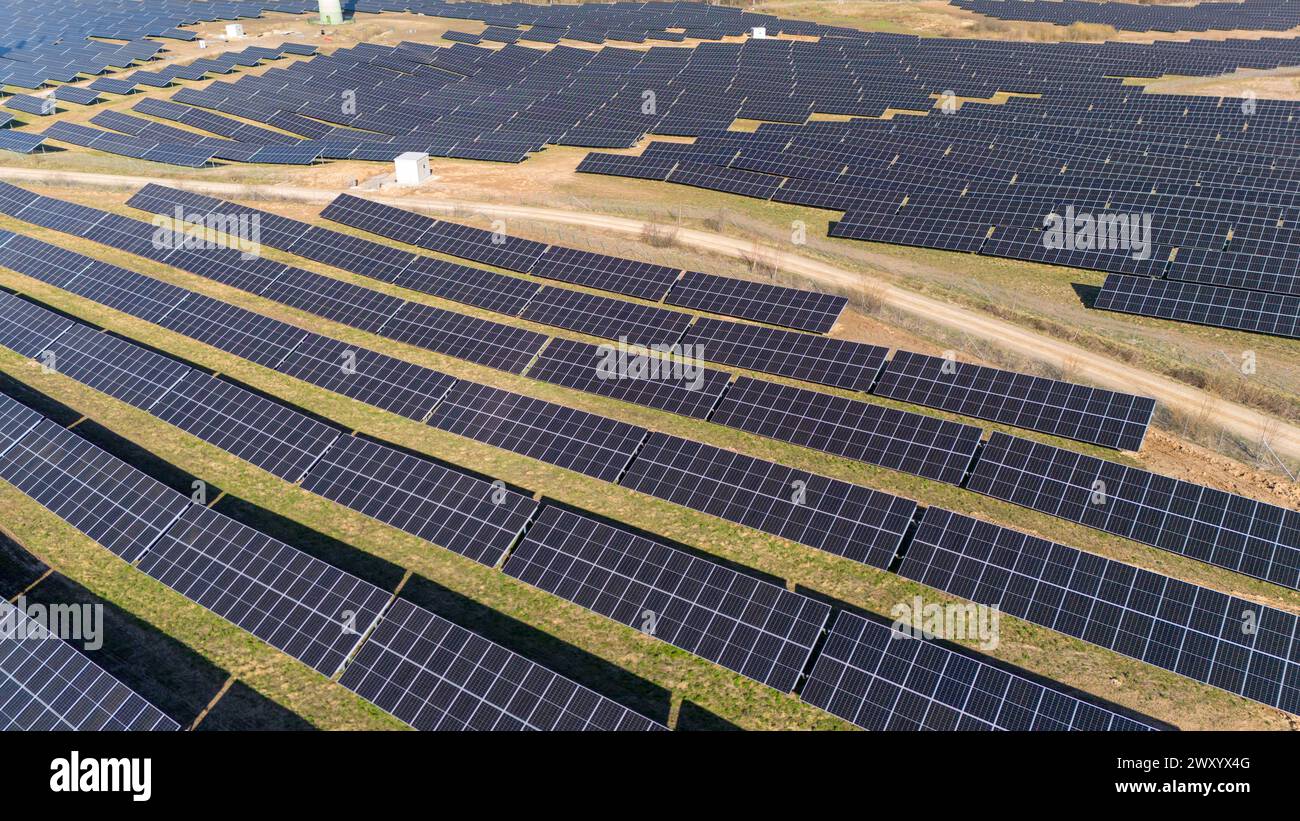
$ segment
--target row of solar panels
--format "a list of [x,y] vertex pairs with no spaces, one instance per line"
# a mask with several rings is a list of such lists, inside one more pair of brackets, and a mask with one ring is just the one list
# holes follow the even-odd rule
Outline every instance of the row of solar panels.
[[[50,731],[65,730],[88,731],[163,731],[179,729],[179,725],[146,700],[48,630],[49,625],[34,619],[7,601],[0,599],[0,731]],[[7,416],[0,410],[0,420]]]
[[[620,620],[635,622],[647,609],[658,612],[652,608],[634,608],[635,603],[608,592],[612,589],[607,584],[593,590],[584,590],[581,582],[593,573],[604,579],[608,579],[598,571],[602,567],[596,559],[604,554],[603,560],[611,562],[627,561],[626,556],[612,550],[604,555],[606,539],[597,539],[593,548],[592,531],[603,528],[610,533],[615,533],[605,526],[568,513],[555,511],[548,513],[544,510],[539,524],[534,526],[549,529],[549,539],[536,538],[534,530],[506,564],[506,572],[570,598]],[[1289,682],[1284,690],[1282,672],[1291,670],[1288,665],[1279,666],[1275,673],[1276,696],[1269,696],[1260,677],[1267,675],[1267,670],[1261,671],[1260,664],[1251,664],[1252,655],[1245,651],[1237,657],[1237,666],[1233,666],[1226,652],[1207,656],[1196,655],[1189,644],[1187,655],[1180,655],[1180,648],[1187,644],[1179,636],[1172,639],[1162,633],[1163,641],[1147,645],[1139,642],[1140,652],[1134,652],[1133,642],[1150,634],[1153,624],[1158,624],[1164,630],[1172,629],[1165,622],[1174,620],[1174,615],[1162,614],[1159,619],[1148,618],[1137,627],[1127,623],[1123,635],[1128,641],[1113,648],[1150,662],[1238,692],[1245,692],[1252,697],[1270,703],[1277,703],[1266,699],[1287,697],[1287,704],[1293,704]],[[387,484],[402,487],[408,483],[399,477],[415,472],[401,462],[406,460],[393,452],[386,456],[378,455],[375,447],[363,447],[352,453],[346,453],[353,448],[344,447],[345,455],[335,458],[336,463],[348,462],[352,467],[364,463],[368,468],[358,468],[342,483],[346,485],[346,493],[337,497],[347,505],[364,507],[368,500],[375,503],[370,512],[391,522],[414,519],[423,520],[426,516],[415,513],[416,503],[422,498],[416,494],[399,496],[389,490],[382,500],[378,497],[381,484],[374,476],[383,476]],[[708,631],[700,631],[698,618],[694,630],[681,626],[693,624],[688,620],[679,624],[670,619],[665,633],[655,633],[666,640],[708,657],[715,653],[724,664],[781,689],[785,686],[779,683],[796,679],[799,668],[787,659],[787,663],[777,663],[782,656],[768,657],[754,654],[753,649],[729,647],[715,635],[710,642]],[[681,460],[682,445],[691,443],[672,442],[671,437],[658,437],[658,442],[653,438],[645,447],[649,464],[640,474],[658,485],[674,483],[668,472],[675,469],[680,472],[675,489],[679,491],[689,488],[692,493],[708,492],[700,481],[712,472],[699,466],[701,461],[720,456],[728,461],[729,472],[735,473],[737,465],[736,455],[723,452],[702,453],[705,449],[697,445],[690,449],[694,464]],[[1058,617],[1056,610],[1050,620],[1030,619],[1098,643],[1093,631],[1099,629],[1103,630],[1107,624],[1118,630],[1118,616],[1107,622],[1091,599],[1082,599],[1082,604],[1071,607],[1058,599],[1055,606],[1066,615]],[[856,558],[882,568],[888,568],[894,562],[894,558],[903,547],[901,529],[896,529],[897,534],[889,547],[883,546],[872,552]],[[588,557],[587,563],[562,561],[561,567],[568,568],[569,573],[557,571],[555,564],[557,558],[553,551],[559,549],[547,542],[557,538],[573,540],[574,545],[569,550],[583,549]],[[1180,583],[1150,574],[1140,576],[1144,580],[1143,588],[1155,597],[1154,610],[1145,614],[1154,617],[1162,605],[1158,598],[1165,588],[1184,590]],[[109,362],[130,362],[140,369],[140,356],[125,355],[119,350],[107,356],[99,355],[94,366],[80,368],[81,373],[93,372],[96,379],[102,379]],[[1198,615],[1192,605],[1199,596],[1202,601],[1219,595],[1185,586],[1191,593],[1183,620],[1178,626],[1190,630],[1188,619],[1196,614],[1196,630],[1204,633],[1204,615]],[[1087,555],[1058,546],[1048,546],[1064,553],[1069,560],[1065,567],[1063,578],[1079,584],[1084,591],[1089,589],[1081,582],[1086,577],[1081,573],[1074,573],[1073,564],[1085,561],[1080,558]],[[953,515],[937,509],[929,509],[922,520],[922,531],[905,554],[911,560],[915,558],[918,544],[928,544],[925,534],[933,518]],[[1242,605],[1255,608],[1241,618],[1259,618],[1273,630],[1277,620],[1287,614],[1236,601],[1232,606]],[[755,474],[754,466],[764,467],[767,472],[765,477],[779,493],[789,486],[784,476],[774,482],[770,472],[774,466],[747,460],[751,463],[744,468],[746,474]],[[53,360],[57,366],[75,359],[62,349],[68,346],[39,344],[39,333],[35,338],[38,342],[37,347],[54,354]],[[902,727],[909,718],[918,718],[910,715],[896,716],[881,710],[880,715],[870,719],[872,726],[884,726],[875,723],[882,719],[889,726]],[[819,484],[809,488],[812,496],[820,501],[826,492],[843,507],[847,495],[838,494],[841,488],[824,488]],[[809,687],[827,688],[817,692],[834,693],[834,684],[814,669]],[[1087,625],[1090,617],[1100,621],[1101,628],[1091,624],[1086,632],[1072,632],[1067,625],[1069,616]],[[651,550],[654,546],[627,534],[610,538],[615,542],[624,541],[643,550]],[[32,340],[30,316],[26,322],[11,316],[11,326],[22,331],[18,334]],[[1216,613],[1223,619],[1224,613],[1237,614],[1237,609],[1228,609],[1229,599],[1220,596],[1218,600],[1222,607],[1217,611],[1209,610],[1209,605],[1202,605],[1207,612]],[[1117,595],[1121,606],[1129,601],[1128,589],[1121,587],[1117,593],[1110,593],[1102,599],[1111,603]],[[242,408],[245,415],[262,416],[259,408],[250,406],[246,397],[235,405]],[[1211,638],[1217,639],[1221,633],[1230,640],[1229,626],[1238,624],[1230,619],[1220,628],[1216,628]],[[859,702],[852,712],[840,712],[851,720],[866,721],[861,712],[863,705]],[[1029,538],[1004,529],[987,526],[1006,540],[1013,537],[1023,540]],[[675,577],[671,574],[663,574],[661,566],[655,566],[652,576],[666,584]],[[249,430],[228,430],[231,440],[242,440],[249,436]],[[1128,581],[1133,584],[1139,571],[1120,565],[1120,572],[1129,574]],[[798,627],[801,635],[807,635],[810,626],[796,619],[791,624]],[[843,668],[827,660],[826,665],[837,677]],[[386,514],[375,510],[382,508],[404,508],[403,512]],[[725,636],[735,636],[735,625],[724,624]],[[156,407],[167,403],[139,401],[138,405]],[[645,605],[644,589],[636,588],[635,592],[643,595],[636,600]],[[421,470],[419,474],[421,481],[427,483],[429,478],[427,471]],[[1134,604],[1135,619],[1146,613]],[[947,726],[933,715],[929,720],[935,722],[933,726]],[[309,490],[316,489],[316,484],[309,480],[303,484]],[[762,615],[764,625],[773,617],[769,612]],[[776,682],[765,680],[764,676],[781,676]],[[47,322],[60,320],[51,314],[44,317]],[[289,429],[302,426],[281,424],[280,428]],[[1221,659],[1220,666],[1215,667],[1210,663],[1217,658]],[[1093,588],[1090,592],[1099,599],[1102,595]],[[957,721],[961,716],[950,716],[944,720]],[[841,710],[847,710],[843,704],[843,695],[839,699]],[[869,708],[866,712],[874,716],[876,708]],[[217,411],[217,415],[224,418],[228,412]],[[701,580],[686,573],[685,579]],[[644,562],[639,553],[633,552],[633,556]],[[1203,669],[1204,675],[1198,676],[1194,671]],[[664,562],[671,558],[671,554],[664,554]],[[1092,557],[1087,557],[1087,561],[1103,561]],[[1199,667],[1193,665],[1198,659],[1203,664]],[[226,419],[224,425],[233,424],[233,420]],[[846,624],[854,624],[854,619],[846,619]],[[932,726],[924,720],[920,720],[921,725]],[[1147,632],[1140,632],[1139,627],[1144,625]],[[183,415],[190,418],[198,415],[192,413]],[[1059,563],[1065,561],[1058,556],[1054,559]],[[1117,633],[1113,630],[1109,635],[1114,639]],[[1233,673],[1240,673],[1237,679],[1232,678]],[[1261,656],[1261,664],[1269,659]],[[842,659],[842,663],[850,663],[850,659]],[[79,371],[74,363],[73,374]],[[635,474],[637,470],[634,464],[631,473]],[[1174,641],[1175,645],[1171,648],[1168,641]],[[995,582],[985,581],[986,586]],[[327,452],[326,460],[332,459]],[[1106,574],[1096,573],[1099,578]],[[671,454],[664,456],[666,450]]]
[[[931,420],[940,427],[923,431],[926,441],[899,431],[899,415],[855,420],[846,410],[862,411],[851,400],[826,396],[821,406],[812,392],[752,380],[737,389],[733,424],[743,429],[856,458],[866,458],[967,486],[978,491],[1290,587],[1300,584],[1297,556],[1300,545],[1300,517],[1293,512],[1195,484],[999,434],[979,451],[979,430]],[[337,363],[348,347],[267,318],[22,237],[13,237],[4,247],[4,264],[62,287],[84,271],[89,274],[76,291],[122,310],[185,332],[203,341],[274,368],[288,360],[299,340],[314,339],[318,350],[334,350],[334,361],[319,361],[312,367],[340,385]],[[535,446],[526,415],[515,420],[522,427],[490,443],[514,449]],[[576,360],[566,369],[551,364],[550,370],[588,382],[593,381],[594,359]],[[561,456],[565,467],[592,461],[589,456],[571,461],[563,433],[555,455],[547,447],[522,451],[541,458]],[[752,520],[785,525],[784,517],[766,517],[760,504],[733,513],[745,524]],[[683,479],[679,496],[698,507],[711,505],[710,494],[692,495],[690,480]],[[623,385],[622,395],[634,400],[645,380],[604,380]],[[382,383],[364,382],[351,386],[392,402]],[[860,440],[875,435],[877,451],[866,455],[844,440]],[[560,346],[554,362],[564,363],[576,343]],[[593,428],[612,421],[592,416]],[[797,542],[812,538],[797,527]],[[610,464],[627,465],[627,456]],[[314,313],[313,300],[304,309]]]
[[1082,0],[1061,0],[1052,4],[1031,0],[949,0],[952,4],[973,12],[1003,20],[1033,21],[1065,26],[1080,23],[1109,25],[1121,30],[1175,32],[1222,30],[1264,30],[1283,31],[1300,26],[1300,9],[1286,0],[1237,0],[1233,2],[1201,2],[1185,6],[1152,5],[1124,2],[1086,2]]
[[[890,567],[901,550],[906,556],[905,534],[916,510],[916,504],[703,445],[653,433],[627,469],[623,485],[884,568]],[[416,534],[431,532],[413,528],[411,523],[424,524],[430,499],[429,473],[432,463],[353,438],[359,445],[345,445],[340,456],[327,451],[324,460],[340,471],[325,482],[306,481],[304,486]],[[266,434],[246,427],[236,429],[235,408],[254,418],[266,415],[247,397],[211,412],[222,419],[208,434],[237,448]],[[139,357],[117,353],[111,357],[98,357],[94,367],[84,369],[105,380],[106,361],[136,361]],[[787,498],[792,478],[806,485],[808,498],[797,504]],[[294,439],[302,439],[301,427],[311,420],[301,417],[295,421],[277,420],[275,428],[296,431]],[[1122,492],[1127,478],[1152,477],[1144,472],[1128,469],[1129,476],[1106,475]],[[548,408],[534,400],[534,407],[524,408],[530,419],[545,418]],[[11,321],[21,338],[29,338],[28,322]],[[523,434],[535,442],[541,437],[537,422]],[[490,420],[478,429],[506,430],[506,426]],[[476,555],[490,563],[505,553]],[[1286,524],[1276,520],[1296,536],[1295,518]],[[180,419],[197,419],[198,412],[181,412]],[[1259,546],[1251,547],[1248,558],[1262,556]],[[845,515],[857,511],[857,523],[846,522]],[[809,516],[808,509],[825,511],[820,518]],[[1087,488],[1095,497],[1098,491],[1095,482]],[[55,363],[68,360],[55,351]],[[742,502],[738,490],[748,493],[748,501]],[[1152,488],[1142,488],[1142,496],[1151,496]],[[1146,660],[1162,664],[1155,654]],[[1278,677],[1279,698],[1285,693]],[[179,424],[194,433],[200,429]],[[1290,675],[1288,667],[1277,676]],[[1263,516],[1256,523],[1267,524]]]
[[[657,366],[646,373],[625,373],[600,367],[612,360],[612,348],[566,339],[549,339],[536,333],[402,300],[305,271],[296,271],[258,257],[249,265],[236,250],[191,252],[176,238],[160,246],[154,226],[85,207],[47,198],[11,187],[0,209],[22,219],[127,250],[389,338],[563,386],[711,421],[859,460],[959,485],[974,459],[982,433],[979,428],[845,398],[743,377],[732,384],[728,373],[700,368],[692,375],[673,368],[672,360],[653,358],[643,362]],[[231,307],[168,285],[175,295],[190,297],[179,305],[164,304],[165,324],[192,323],[191,312],[221,312]],[[281,343],[254,353],[260,364],[280,364],[303,335],[290,329]],[[35,241],[16,237],[7,248],[19,259],[8,264],[29,268],[38,252],[25,249]],[[96,268],[93,259],[65,253],[61,266],[64,274]],[[227,328],[201,315],[204,336],[223,336]],[[138,277],[132,272],[101,266],[121,278]]]
[[[343,668],[340,683],[421,729],[650,729],[654,724],[431,614],[181,496],[8,399],[0,396],[0,476],[142,571],[328,676]],[[506,573],[636,628],[652,613],[654,636],[784,692],[796,688],[830,617],[830,607],[734,570],[567,510],[547,505],[503,567]],[[888,626],[842,611],[830,632],[828,649],[808,673],[808,701],[869,729],[1152,729],[1149,722],[1128,718],[947,647],[891,641]],[[430,515],[411,506],[418,497],[382,492],[382,483],[363,484],[355,479],[377,466],[387,481],[402,481],[404,465],[364,452],[337,457],[359,467],[346,492],[349,498],[400,511],[407,521]],[[427,489],[436,480],[426,474],[419,477]]]
[[[677,346],[706,360],[879,395],[1123,449],[1139,450],[1154,407],[1154,400],[901,351],[886,363],[886,348],[706,318],[693,322],[687,314],[564,289],[544,288],[529,294],[521,292],[511,304],[475,302],[528,320],[637,345]],[[582,285],[622,291],[621,271],[650,265],[561,248],[568,259],[582,258],[587,266],[560,271],[537,260],[546,258],[546,245],[427,217],[344,195],[325,210],[324,216],[429,250],[545,276],[561,276]],[[260,239],[270,246],[395,284],[413,286],[408,272],[426,259],[361,239],[196,194],[150,184],[127,203],[157,214],[174,215],[179,207],[191,220],[256,215],[267,228]],[[668,293],[669,303],[796,325],[789,312],[819,295],[713,276],[707,289],[690,274]],[[678,404],[660,401],[656,406],[698,416],[708,414],[716,405],[726,375],[707,374],[714,390],[677,391]],[[543,355],[545,362],[564,346],[566,362],[581,361],[591,348],[555,341]],[[539,370],[570,383],[577,378],[548,365]],[[808,307],[797,309],[823,326],[832,321]],[[519,285],[518,280],[493,276],[494,281]],[[597,380],[586,383],[596,393],[602,389]]]
[[[407,601],[190,500],[10,398],[0,394],[0,477],[145,574],[328,677],[342,673],[338,683],[415,727],[430,730],[649,730],[663,727],[523,657]],[[166,717],[115,690],[108,694],[124,702],[98,727],[88,721],[111,683],[88,664],[79,675],[79,687],[66,687],[51,701],[41,699],[61,683],[58,674],[44,682],[46,671],[30,669],[41,658],[21,642],[0,641],[0,653],[40,689],[12,693],[1,685],[6,712],[20,719],[43,709],[49,717],[26,724],[34,729],[75,723],[79,729],[117,729],[176,728]],[[68,664],[69,646],[57,642],[43,653],[62,671]],[[0,674],[8,676],[8,664],[0,659]]]

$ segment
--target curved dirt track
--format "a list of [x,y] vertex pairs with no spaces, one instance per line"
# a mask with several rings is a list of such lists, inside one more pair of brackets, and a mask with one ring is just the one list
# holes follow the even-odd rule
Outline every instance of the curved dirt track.
[[[1020,355],[1060,367],[1076,368],[1098,383],[1119,390],[1151,396],[1166,406],[1191,415],[1204,414],[1217,425],[1249,442],[1257,442],[1267,431],[1271,448],[1279,455],[1300,458],[1300,427],[1244,406],[1215,397],[1199,389],[1014,324],[877,280],[871,283],[885,303],[968,334],[985,338]],[[137,188],[151,182],[236,199],[265,197],[327,203],[336,196],[336,192],[302,187],[252,185],[10,168],[5,170],[6,180],[74,184],[88,187]],[[445,211],[468,209],[494,215],[604,229],[639,236],[645,224],[641,220],[541,207],[505,205],[446,199],[367,197],[396,206]],[[838,287],[856,287],[862,284],[862,274],[816,260],[784,253],[779,260],[783,270]],[[753,242],[684,227],[677,232],[678,244],[742,258],[753,251]]]

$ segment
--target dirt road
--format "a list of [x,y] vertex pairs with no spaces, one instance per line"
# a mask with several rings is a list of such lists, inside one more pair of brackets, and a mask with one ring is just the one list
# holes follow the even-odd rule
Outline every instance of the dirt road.
[[[1167,406],[1192,415],[1204,414],[1222,428],[1248,441],[1257,443],[1266,433],[1272,450],[1283,457],[1300,458],[1300,427],[1241,405],[1220,399],[1201,390],[1019,326],[1015,324],[876,280],[872,282],[881,299],[891,306],[991,342],[1029,358],[1080,371],[1099,384],[1152,397]],[[9,168],[3,170],[5,180],[71,184],[80,186],[134,189],[153,182],[234,199],[287,198],[308,202],[330,202],[336,192],[302,187],[264,186]],[[634,219],[558,209],[449,200],[368,196],[368,198],[402,207],[437,211],[470,210],[492,215],[590,227],[640,236],[645,223]],[[782,269],[832,286],[853,288],[863,284],[862,274],[823,262],[786,253],[779,258]],[[677,234],[678,244],[741,258],[754,250],[751,241],[683,227]]]

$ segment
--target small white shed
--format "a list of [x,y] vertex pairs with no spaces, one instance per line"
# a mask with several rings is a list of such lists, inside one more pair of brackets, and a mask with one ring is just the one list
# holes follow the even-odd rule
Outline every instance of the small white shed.
[[244,29],[242,24],[234,23],[230,23],[225,26],[225,35],[227,40],[240,39],[244,37]]
[[766,27],[753,27],[751,31],[751,37],[754,39],[766,39]]
[[415,151],[403,153],[394,159],[396,180],[399,185],[418,185],[430,176],[430,167],[428,153]]

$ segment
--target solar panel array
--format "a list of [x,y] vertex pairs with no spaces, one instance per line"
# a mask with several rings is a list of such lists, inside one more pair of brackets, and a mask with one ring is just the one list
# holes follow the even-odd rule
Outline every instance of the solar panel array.
[[982,429],[860,401],[741,376],[723,397],[711,421],[826,452],[954,484],[961,484],[979,445]]
[[176,731],[179,725],[146,700],[47,630],[43,623],[36,621],[7,601],[0,600],[0,731]]
[[333,676],[344,664],[362,638],[376,623],[389,600],[390,594],[208,508],[191,505],[172,528],[146,554],[138,566],[141,571],[325,675]]
[[846,611],[840,611],[802,694],[805,700],[868,730],[892,730],[1131,731],[1151,729],[1148,725],[928,641],[896,640],[891,628]]
[[873,566],[887,568],[899,547],[918,506],[910,500],[666,434],[652,433],[627,471],[621,485],[717,517]]
[[536,511],[537,503],[521,493],[440,465],[428,458],[406,454],[391,447],[355,437],[347,437],[330,449],[305,477],[302,488],[489,566],[496,565]]
[[640,354],[636,350],[626,351],[611,345],[597,345],[559,338],[552,340],[527,372],[528,377],[562,386],[701,419],[709,418],[727,386],[730,376],[681,359]]
[[[6,396],[0,394],[0,438],[6,459],[16,451],[45,454],[37,485],[23,484],[7,461],[0,466],[0,476],[127,561],[139,558],[139,570],[327,676],[344,670],[340,683],[415,727],[422,729],[662,730],[661,726],[484,638],[219,513],[198,505]],[[0,725],[8,729],[176,729],[176,724],[58,640],[13,639],[0,635]],[[130,550],[104,542],[106,514],[89,520],[77,509],[51,505],[40,495],[44,487],[71,488],[86,496],[106,487],[105,476],[113,477],[111,505],[124,512],[157,508],[160,500],[176,513],[158,528],[134,530]]]
[[610,482],[617,482],[649,432],[644,428],[476,383],[460,382],[436,408],[428,423],[434,427]]
[[870,391],[888,355],[888,349],[879,346],[703,317],[695,321],[680,341],[681,346],[692,346],[704,360],[852,390]]
[[339,683],[420,730],[648,731],[663,727],[527,659],[404,600],[396,600],[344,673]]
[[829,617],[830,606],[579,514],[547,506],[505,565],[505,573],[782,691],[793,692]]
[[[899,547],[915,508],[913,503],[792,471],[716,450],[711,456],[690,448],[700,446],[656,435],[660,441],[649,443],[639,458],[650,460],[631,472],[638,482],[665,474],[660,462],[669,444],[695,459],[692,465],[677,459],[676,466],[682,469],[682,487],[689,480],[691,490],[700,495],[712,486],[710,476],[720,468],[731,482],[741,469],[755,480],[742,482],[754,492],[749,509],[750,524],[881,565],[886,567]],[[221,544],[228,553],[230,543],[247,541],[236,537],[249,535],[235,527],[221,523],[197,530],[184,549],[160,538],[141,566],[202,602],[204,596],[219,596],[222,591],[205,587],[218,566],[199,562],[203,569],[184,574],[181,559],[167,558],[177,552],[190,559],[195,558],[185,551],[197,543]],[[412,472],[404,468],[420,460],[350,437],[350,447],[363,457],[353,460],[354,465],[368,458],[384,463],[379,470],[355,470],[353,477],[381,477],[399,487],[399,492],[363,492],[357,496],[383,500],[385,512],[365,511],[382,518],[400,509],[418,514],[403,518],[403,524],[419,520],[421,508],[400,494],[413,488],[420,503],[428,496],[427,489],[404,478],[409,475],[427,476],[427,466]],[[236,608],[224,613],[231,619],[276,638],[281,648],[326,665],[337,656],[310,637],[333,636],[333,622],[317,620],[319,627],[306,634],[290,630],[262,611]],[[732,491],[726,494],[729,510],[720,510],[713,499],[702,499],[701,509],[724,517],[737,515],[737,506],[745,503]],[[873,533],[868,525],[855,527],[850,520],[855,512],[860,520],[870,519],[882,523]],[[830,516],[806,517],[799,511],[805,506],[830,510]],[[704,467],[704,456],[714,459],[714,468]],[[754,520],[759,511],[768,516],[764,523]],[[781,524],[773,520],[773,513],[787,517]],[[488,553],[486,560],[499,561],[500,556]],[[789,503],[778,495],[790,491]],[[294,624],[309,623],[302,617],[296,617]],[[322,463],[323,474],[335,469]],[[185,510],[180,528],[187,517],[195,515]],[[272,607],[264,597],[259,597],[266,607]],[[280,605],[281,614],[291,605]],[[450,526],[466,529],[455,521]],[[825,533],[833,529],[834,540]],[[218,600],[229,603],[229,595]],[[511,541],[519,534],[509,533]],[[311,476],[305,484],[310,489]]]
[[1291,650],[1297,623],[1296,615],[937,508],[929,508],[897,572],[919,582],[1145,662],[1290,712],[1300,709],[1300,666]]
[[1125,394],[899,350],[885,368],[872,392],[881,396],[1115,448],[1139,451],[1156,404],[1153,399]]
[[[569,290],[542,288],[517,302],[520,317],[633,344],[694,346],[682,350],[700,358],[842,387],[872,391],[888,353],[886,348],[704,317],[688,328],[689,316],[655,307]],[[1140,446],[1154,405],[1153,400],[1010,372],[954,363],[899,350],[889,365],[876,393],[1112,447],[1136,449]],[[258,211],[250,211],[269,228],[263,235],[275,246],[401,285],[417,285],[409,275],[422,258],[385,246]],[[261,294],[312,312],[393,337],[406,319],[389,318],[400,311],[394,298],[305,272],[289,272],[260,290]],[[152,184],[131,197],[130,204],[155,213],[172,214],[178,206],[202,214],[248,215],[243,206]],[[344,206],[351,213],[365,215],[360,224],[385,223],[387,235],[417,239],[432,231],[429,218],[363,200]],[[643,390],[622,390],[621,398],[666,410],[685,406],[698,415],[706,406],[671,402],[659,385],[646,385]],[[773,311],[785,303],[813,300],[816,294],[792,291],[772,297]],[[578,384],[588,372],[551,374],[557,366],[545,357],[540,373]],[[476,272],[518,285],[522,280],[486,272]],[[718,306],[718,310],[740,313],[745,309]],[[227,284],[241,285],[242,279],[227,279]]]
[[1268,30],[1283,31],[1300,25],[1300,14],[1287,0],[1242,0],[1238,2],[1201,2],[1185,6],[1155,6],[1124,2],[1097,3],[1080,0],[1064,0],[1049,4],[1027,0],[949,0],[953,5],[984,15],[1004,20],[1034,21],[1066,26],[1076,23],[1098,23],[1129,31],[1191,32],[1217,30]]
[[1300,513],[1205,486],[999,433],[994,433],[980,455],[968,486],[971,490],[1294,589],[1300,589]]
[[[668,302],[721,314],[821,332],[829,331],[848,301],[844,297],[690,272],[680,284],[677,269],[571,248],[534,242],[505,234],[439,220],[344,194],[324,210],[321,216],[405,243],[546,278],[655,301],[669,294]],[[575,292],[544,289],[532,302],[524,317],[537,320],[531,305],[550,299],[576,299]],[[665,336],[678,327],[682,315],[660,310],[655,315],[666,321]],[[646,308],[608,300],[600,304],[607,314]],[[152,188],[159,199],[168,196]],[[617,339],[618,334],[595,334]]]

